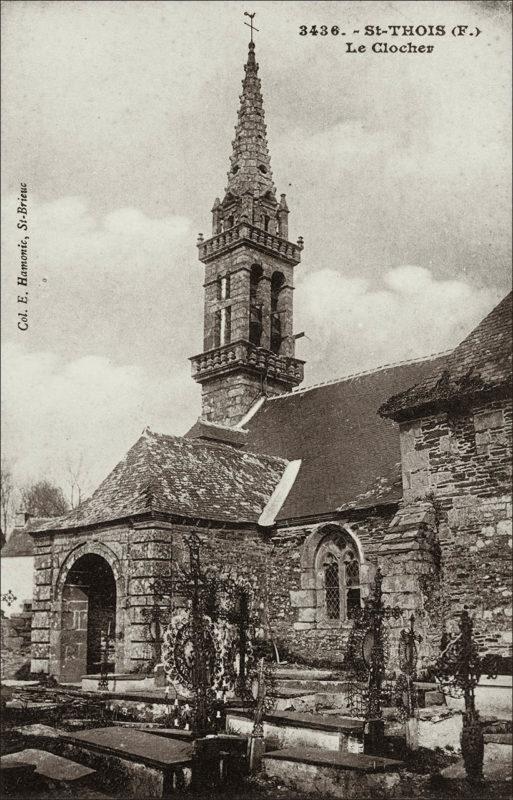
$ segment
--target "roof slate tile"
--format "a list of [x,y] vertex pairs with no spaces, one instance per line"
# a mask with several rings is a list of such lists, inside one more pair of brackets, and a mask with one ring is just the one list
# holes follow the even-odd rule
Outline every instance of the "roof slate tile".
[[224,522],[256,523],[283,474],[287,463],[283,458],[250,453],[222,444],[153,433],[147,429],[121,461],[91,496],[75,509],[60,517],[30,526],[32,530],[37,531],[83,527],[146,514],[151,512]]
[[425,360],[385,367],[372,372],[341,379],[335,382],[286,394],[267,400],[247,424],[248,434],[247,448],[253,451],[279,455],[289,460],[302,459],[302,465],[295,483],[277,519],[290,519],[314,516],[348,508],[365,508],[400,500],[402,493],[399,467],[400,461],[399,435],[396,426],[378,415],[378,408],[389,396],[425,378],[435,366],[442,363],[444,355]]

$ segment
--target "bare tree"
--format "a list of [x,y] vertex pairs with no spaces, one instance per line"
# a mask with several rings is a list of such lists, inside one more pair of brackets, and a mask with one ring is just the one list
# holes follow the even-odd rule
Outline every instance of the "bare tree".
[[0,497],[1,519],[2,530],[5,536],[7,536],[8,531],[12,524],[14,512],[14,486],[11,469],[5,459],[2,459],[0,471]]
[[61,488],[52,483],[48,479],[44,479],[24,488],[21,493],[23,510],[29,514],[38,517],[48,517],[59,516],[69,510],[69,506],[65,498]]
[[66,462],[67,482],[69,486],[69,500],[71,508],[77,507],[81,502],[84,496],[85,488],[88,483],[88,472],[84,462],[84,456],[82,452],[77,458],[67,457]]

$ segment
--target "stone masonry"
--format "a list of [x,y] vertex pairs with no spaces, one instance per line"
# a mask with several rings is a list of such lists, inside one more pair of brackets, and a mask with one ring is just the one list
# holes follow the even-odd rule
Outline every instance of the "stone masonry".
[[506,655],[511,652],[511,558],[512,554],[511,489],[511,429],[512,417],[511,400],[498,400],[478,404],[459,413],[441,413],[401,424],[401,440],[405,502],[424,497],[432,498],[438,518],[438,532],[442,554],[444,604],[448,618],[453,620],[465,604],[475,617],[477,637],[485,650]]

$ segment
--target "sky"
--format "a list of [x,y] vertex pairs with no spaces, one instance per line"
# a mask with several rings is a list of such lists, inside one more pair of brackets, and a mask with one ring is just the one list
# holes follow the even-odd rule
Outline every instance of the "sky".
[[[305,331],[296,355],[307,360],[305,385],[454,347],[510,289],[510,14],[505,2],[255,2],[250,7],[240,2],[15,2],[2,5],[2,456],[10,463],[18,486],[46,476],[66,487],[69,469],[82,461],[83,486],[90,491],[105,477],[147,426],[159,432],[183,434],[200,414],[200,389],[191,378],[188,358],[202,349],[203,267],[197,259],[196,234],[210,232],[212,202],[224,192],[248,39],[243,11],[256,10],[256,43],[273,172],[278,193],[287,192],[291,240],[304,236],[303,262],[296,268],[295,331]],[[21,181],[28,185],[29,330],[17,329],[20,257],[17,206]],[[367,37],[352,31],[388,25],[446,25],[447,35],[434,37]],[[435,45],[432,54],[372,53],[376,41]],[[345,29],[346,36],[299,36],[300,25]],[[480,35],[451,37],[453,25],[467,25]],[[364,53],[348,54],[346,40],[368,47]]]

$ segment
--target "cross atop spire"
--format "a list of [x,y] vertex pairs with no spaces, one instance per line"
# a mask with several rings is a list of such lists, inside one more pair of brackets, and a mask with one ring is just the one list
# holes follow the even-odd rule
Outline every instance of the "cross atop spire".
[[[260,80],[258,76],[258,64],[255,57],[255,45],[252,39],[249,44],[247,61],[244,67],[245,75],[242,83],[243,89],[240,99],[241,103],[239,109],[232,154],[230,158],[231,168],[228,175],[227,193],[239,197],[248,192],[254,197],[260,197],[270,191],[275,194],[267,142]],[[250,26],[253,34],[253,17],[249,14],[251,21]]]
[[251,28],[251,37],[250,41],[253,42],[253,32],[254,30],[258,32],[259,28],[258,30],[253,24],[253,21],[256,14],[256,12],[251,13],[247,12],[244,12],[244,15],[250,18],[250,23],[245,22],[244,24]]

